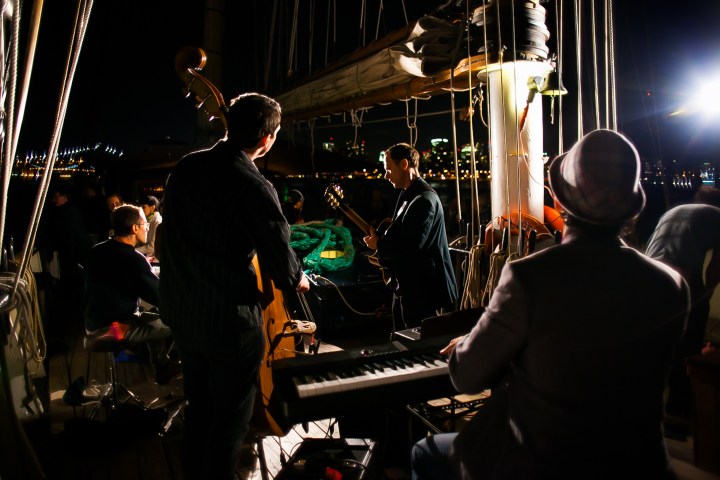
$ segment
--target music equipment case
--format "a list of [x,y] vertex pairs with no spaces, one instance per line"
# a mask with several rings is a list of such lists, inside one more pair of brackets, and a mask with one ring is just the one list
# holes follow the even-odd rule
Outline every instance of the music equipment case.
[[375,442],[366,439],[340,438],[308,438],[303,441],[282,469],[274,479],[279,480],[309,480],[338,478],[344,480],[370,480],[378,478],[379,466],[375,453]]

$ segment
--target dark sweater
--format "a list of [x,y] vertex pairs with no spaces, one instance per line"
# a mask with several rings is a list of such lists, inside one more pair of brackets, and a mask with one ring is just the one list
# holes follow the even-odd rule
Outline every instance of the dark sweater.
[[256,274],[251,262],[256,252],[264,275],[272,279],[278,289],[295,289],[300,279],[301,265],[289,245],[290,231],[275,190],[244,153],[234,154],[226,143],[219,143],[212,149],[192,154],[182,159],[170,174],[164,194],[163,223],[163,239],[159,246],[162,263],[161,287],[163,320],[176,335],[212,337],[231,335],[253,325],[252,312],[259,301]]
[[138,309],[140,298],[153,305],[159,305],[159,279],[152,271],[151,265],[145,257],[129,245],[110,239],[96,245],[91,249],[85,262],[83,303],[86,328],[91,331],[111,325],[115,321],[124,321],[130,318]]

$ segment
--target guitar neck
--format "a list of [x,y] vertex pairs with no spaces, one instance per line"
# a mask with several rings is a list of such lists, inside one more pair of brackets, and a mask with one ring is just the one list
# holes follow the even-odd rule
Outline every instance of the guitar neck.
[[352,209],[346,206],[341,204],[339,207],[342,212],[352,221],[363,231],[365,235],[370,235],[370,231],[372,227],[364,220]]

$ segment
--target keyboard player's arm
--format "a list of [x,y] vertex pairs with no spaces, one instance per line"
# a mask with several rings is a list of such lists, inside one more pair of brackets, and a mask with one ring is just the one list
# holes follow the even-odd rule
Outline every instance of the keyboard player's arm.
[[526,342],[528,331],[528,317],[526,309],[525,294],[521,283],[513,278],[512,264],[506,264],[489,304],[476,324],[469,334],[452,340],[443,350],[447,350],[449,357],[448,361],[450,377],[455,388],[462,393],[476,393],[495,386],[506,375],[512,363],[519,355]]

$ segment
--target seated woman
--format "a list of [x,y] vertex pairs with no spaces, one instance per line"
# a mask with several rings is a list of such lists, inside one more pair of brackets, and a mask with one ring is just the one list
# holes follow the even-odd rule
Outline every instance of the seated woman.
[[157,198],[153,196],[146,196],[141,200],[140,204],[147,220],[148,228],[146,239],[137,245],[137,250],[144,255],[152,260],[155,255],[156,250],[155,246],[156,242],[156,234],[159,226],[162,222],[162,216],[158,210],[159,206],[159,202]]

